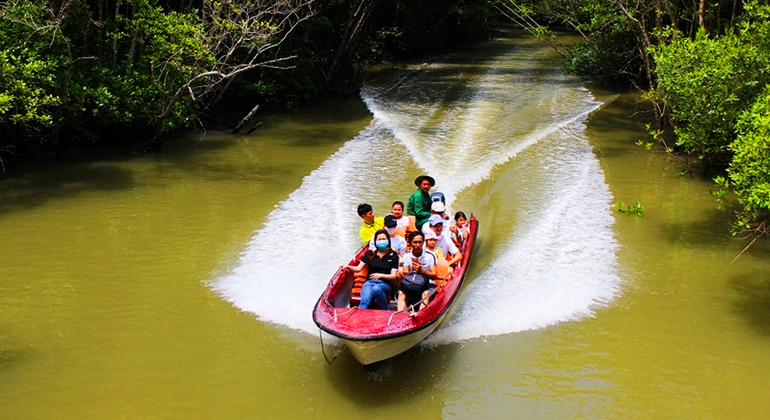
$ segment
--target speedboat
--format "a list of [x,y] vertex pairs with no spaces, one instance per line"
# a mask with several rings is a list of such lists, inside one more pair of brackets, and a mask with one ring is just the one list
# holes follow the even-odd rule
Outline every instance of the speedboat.
[[[441,323],[459,294],[472,257],[478,229],[478,222],[475,216],[471,215],[469,226],[469,235],[460,248],[463,257],[453,269],[442,290],[432,296],[430,302],[422,309],[415,312],[415,308],[409,307],[402,311],[375,309],[362,309],[350,304],[355,277],[351,271],[341,269],[336,272],[316,304],[313,313],[313,320],[320,329],[340,339],[359,362],[367,365],[388,359],[409,350],[431,334]],[[362,258],[369,244],[365,244],[356,254],[349,264],[354,266]]]

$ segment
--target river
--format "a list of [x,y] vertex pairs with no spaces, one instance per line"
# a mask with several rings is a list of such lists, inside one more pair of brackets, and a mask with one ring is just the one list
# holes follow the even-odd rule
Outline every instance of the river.
[[[728,236],[732,207],[721,208],[708,193],[713,184],[702,176],[677,176],[678,166],[664,154],[636,146],[648,118],[637,95],[606,91],[559,73],[559,56],[533,39],[521,36],[489,41],[456,53],[374,72],[357,99],[331,101],[297,111],[263,116],[263,126],[249,136],[212,132],[172,139],[156,154],[31,164],[0,177],[0,413],[1,419],[226,418],[391,418],[395,417],[525,419],[704,419],[765,418],[770,411],[770,246],[762,241],[731,264],[747,243]],[[479,239],[465,288],[447,320],[425,343],[369,372],[330,337],[323,336],[333,363],[327,366],[310,311],[338,264],[347,260],[358,245],[356,204],[368,201],[381,216],[395,199],[406,201],[418,174],[432,174],[452,209],[475,214],[480,220]],[[642,203],[645,217],[630,216],[613,210],[616,202]]]

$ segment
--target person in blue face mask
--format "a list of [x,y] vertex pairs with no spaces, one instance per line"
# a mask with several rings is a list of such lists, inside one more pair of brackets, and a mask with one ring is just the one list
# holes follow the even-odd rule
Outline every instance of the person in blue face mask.
[[[397,234],[397,220],[395,216],[391,214],[387,214],[384,219],[384,230],[387,232],[390,239],[390,248],[394,250],[401,258],[406,251],[407,245],[405,239]],[[373,250],[377,249],[374,236],[369,242],[369,249]]]
[[356,266],[342,265],[341,268],[350,270],[354,272],[359,272],[367,266],[368,272],[368,277],[361,290],[361,301],[359,305],[359,309],[369,309],[374,302],[374,309],[389,309],[389,298],[392,294],[398,273],[399,257],[397,253],[391,249],[390,236],[386,230],[380,229],[374,233],[375,249],[367,251]]

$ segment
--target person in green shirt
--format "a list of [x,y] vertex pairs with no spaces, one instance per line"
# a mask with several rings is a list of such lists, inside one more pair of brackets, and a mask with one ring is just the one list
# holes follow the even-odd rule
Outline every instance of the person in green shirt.
[[430,210],[432,202],[429,191],[435,185],[435,181],[432,177],[425,175],[421,175],[415,179],[415,184],[418,188],[409,198],[407,206],[407,215],[415,216],[416,226],[417,230],[421,230],[424,223],[426,223],[431,214]]
[[372,206],[366,203],[361,203],[357,209],[358,214],[363,220],[363,224],[359,232],[360,236],[364,242],[369,242],[376,231],[384,228],[384,217],[375,217],[373,211]]

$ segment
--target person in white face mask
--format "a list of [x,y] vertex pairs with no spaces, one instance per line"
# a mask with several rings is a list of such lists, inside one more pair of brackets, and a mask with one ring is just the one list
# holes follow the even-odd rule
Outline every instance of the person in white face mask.
[[[397,229],[397,220],[395,216],[391,214],[385,216],[384,221],[384,229],[390,236],[390,247],[401,257],[404,255],[407,245],[406,240],[402,237],[394,234]],[[374,250],[375,246],[374,238],[373,237],[369,244],[369,249]]]

